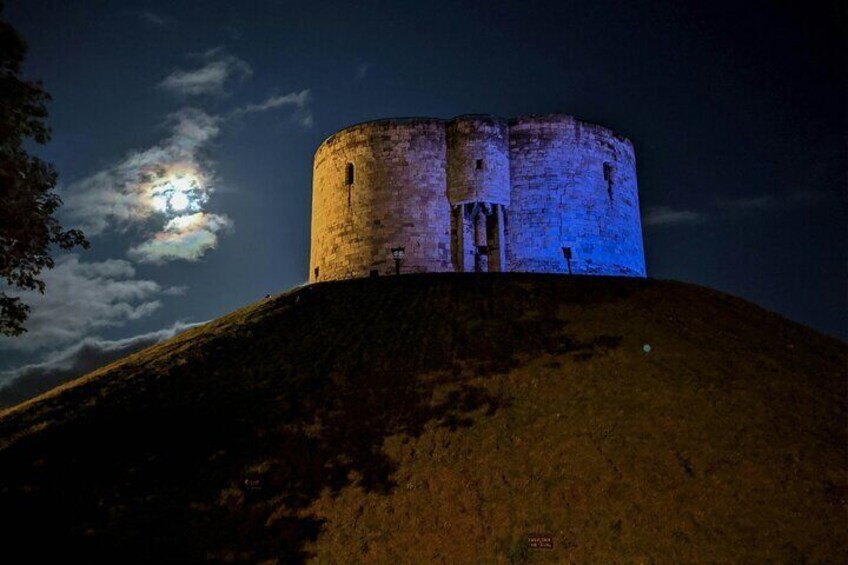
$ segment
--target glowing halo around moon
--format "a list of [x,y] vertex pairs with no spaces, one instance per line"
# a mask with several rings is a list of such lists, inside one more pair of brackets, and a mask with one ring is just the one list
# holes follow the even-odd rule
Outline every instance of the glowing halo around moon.
[[208,196],[199,177],[189,173],[177,174],[171,174],[164,178],[150,188],[149,197],[149,206],[157,212],[172,216],[177,216],[186,213],[193,213],[202,211],[202,206],[206,201]]
[[159,212],[167,212],[168,200],[165,196],[159,195],[154,195],[151,199],[151,204],[154,209]]
[[[128,250],[128,255],[134,260],[145,263],[160,264],[173,260],[196,261],[208,250],[216,247],[219,233],[230,229],[233,223],[226,215],[211,213],[204,209],[213,191],[213,174],[204,170],[194,163],[173,163],[146,170],[141,176],[136,200],[139,216],[150,219],[150,230],[146,241]],[[153,228],[155,223],[159,223],[158,229]]]

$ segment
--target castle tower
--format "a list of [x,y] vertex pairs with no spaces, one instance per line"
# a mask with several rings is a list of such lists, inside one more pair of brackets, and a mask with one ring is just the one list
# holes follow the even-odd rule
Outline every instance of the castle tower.
[[382,275],[393,271],[391,247],[405,247],[403,272],[441,272],[453,270],[450,254],[450,210],[446,194],[445,131],[443,121],[435,119],[411,119],[407,120],[384,120],[356,125],[336,133],[321,144],[314,155],[310,271],[310,282],[367,276],[373,271]]
[[313,196],[309,282],[393,273],[392,248],[404,247],[401,272],[440,272],[521,271],[645,277],[645,270],[633,144],[608,129],[564,115],[529,116],[508,121],[489,115],[464,115],[449,121],[431,118],[388,119],[354,125],[327,138],[316,150],[313,165]]

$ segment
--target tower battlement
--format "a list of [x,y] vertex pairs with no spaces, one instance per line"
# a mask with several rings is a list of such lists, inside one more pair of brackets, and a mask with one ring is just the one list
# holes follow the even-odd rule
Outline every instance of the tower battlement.
[[466,115],[447,120],[432,118],[395,118],[356,124],[329,136],[314,154],[310,268],[309,282],[394,273],[391,248],[404,247],[402,272],[524,271],[645,277],[645,266],[633,143],[603,126],[587,123],[566,114],[526,116],[508,120],[493,115]]

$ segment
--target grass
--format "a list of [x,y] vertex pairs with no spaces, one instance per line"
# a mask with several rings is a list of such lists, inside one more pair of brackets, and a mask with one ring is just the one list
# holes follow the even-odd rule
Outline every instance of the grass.
[[[848,348],[843,344],[738,299],[708,289],[665,281],[506,274],[502,275],[427,275],[322,283],[261,301],[0,414],[0,506],[15,519],[4,535],[7,552],[23,550],[33,558],[82,555],[89,561],[183,562],[216,561],[351,563],[517,563],[846,562]],[[525,539],[529,533],[551,533],[554,550],[529,550]]]

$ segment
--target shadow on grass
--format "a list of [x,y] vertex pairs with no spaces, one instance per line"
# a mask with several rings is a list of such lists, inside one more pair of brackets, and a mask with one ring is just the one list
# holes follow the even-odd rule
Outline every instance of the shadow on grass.
[[[570,353],[585,357],[620,345],[620,338],[604,335],[583,343],[565,334],[565,323],[555,317],[557,293],[531,295],[508,284],[497,293],[473,283],[469,289],[455,283],[408,289],[370,285],[354,296],[339,286],[301,292],[270,305],[263,315],[218,336],[180,358],[155,367],[143,363],[134,369],[140,376],[120,394],[101,394],[94,409],[82,410],[65,425],[34,436],[0,454],[0,504],[16,520],[7,530],[8,551],[26,550],[31,557],[84,555],[90,563],[120,557],[123,562],[263,561],[300,562],[310,557],[305,547],[319,536],[322,524],[306,510],[320,497],[356,484],[367,492],[387,494],[396,487],[392,477],[398,465],[383,452],[384,439],[397,434],[418,437],[428,425],[454,430],[472,425],[475,418],[490,416],[509,402],[468,381],[474,377],[495,377],[515,367],[519,354]],[[84,399],[68,394],[65,410],[74,411]],[[521,315],[531,308],[544,313],[529,321]],[[87,399],[97,397],[97,390],[89,390]],[[120,380],[110,385],[120,390]]]

